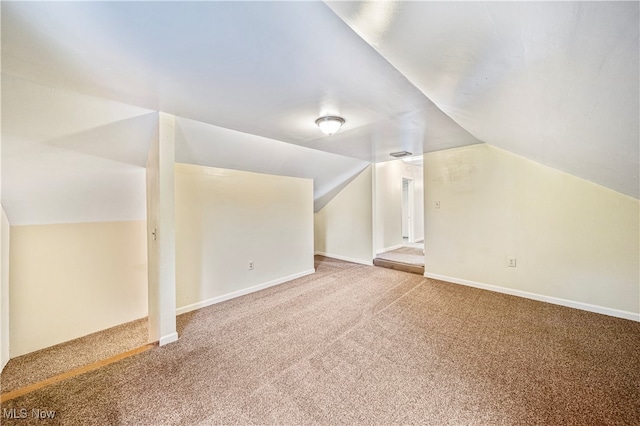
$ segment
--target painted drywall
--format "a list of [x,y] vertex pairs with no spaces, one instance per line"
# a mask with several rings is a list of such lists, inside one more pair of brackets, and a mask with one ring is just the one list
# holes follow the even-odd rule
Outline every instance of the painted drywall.
[[146,170],[147,200],[147,222],[148,284],[149,342],[158,342],[160,346],[177,340],[175,307],[176,303],[175,256],[175,204],[174,189],[175,129],[175,116],[160,112],[158,129],[151,141]]
[[373,166],[369,166],[330,201],[327,205],[314,215],[314,247],[316,253],[335,258],[367,264],[372,264],[373,243],[372,204],[373,175],[372,170]]
[[[472,285],[489,285],[508,292],[549,298],[554,302],[628,318],[639,319],[640,291],[639,204],[638,200],[582,179],[539,164],[491,146],[485,144],[426,154],[424,158],[426,253],[425,274]],[[508,256],[516,257],[516,268],[507,266]],[[433,208],[435,201],[440,201],[440,209]]]
[[0,252],[1,257],[0,282],[0,372],[9,360],[10,356],[9,348],[10,340],[9,315],[9,253],[10,227],[8,219],[2,207],[0,230],[0,239],[1,243]]
[[[176,243],[176,280],[178,313],[184,312],[257,289],[313,272],[313,182],[309,179],[286,177],[182,164],[175,164]],[[249,262],[253,262],[254,270],[249,270]]]
[[157,113],[130,105],[68,91],[3,74],[1,75],[3,108],[2,113],[2,203],[13,226],[60,223],[100,222],[145,220],[145,167],[150,139],[157,127]]
[[640,195],[640,100],[639,94],[640,56],[640,4],[636,1],[405,1],[371,2],[331,1],[326,4],[447,115],[480,140],[541,163],[600,184],[637,199]]
[[[53,87],[110,98],[156,110],[161,109],[184,117],[281,141],[370,161],[380,161],[401,146],[414,152],[458,146],[479,142],[438,108],[402,75],[333,13],[324,2],[260,2],[205,1],[201,2],[81,2],[3,2],[2,33],[3,72]],[[330,137],[322,134],[314,122],[323,115],[342,115],[347,120],[340,132]]]
[[378,253],[402,246],[402,181],[404,177],[414,180],[414,236],[417,241],[424,237],[424,229],[423,202],[424,198],[423,179],[423,169],[418,166],[406,163],[401,160],[394,160],[375,164],[375,228],[375,251]]
[[314,212],[318,211],[325,205],[367,166],[368,162],[344,156],[250,134],[184,118],[176,117],[176,162],[203,166],[237,170],[266,174],[313,179],[314,191]]
[[147,266],[146,221],[128,221],[122,222],[12,226],[10,244],[10,352],[11,358],[76,338],[123,323],[147,316]]

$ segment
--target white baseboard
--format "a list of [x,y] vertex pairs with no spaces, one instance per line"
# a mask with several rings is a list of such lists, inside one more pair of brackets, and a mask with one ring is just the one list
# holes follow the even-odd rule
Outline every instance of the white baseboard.
[[398,249],[404,247],[403,244],[393,246],[384,248],[376,251],[376,254],[380,254],[381,253]]
[[159,346],[163,346],[176,341],[178,340],[178,336],[177,332],[176,332],[171,333],[171,334],[163,336],[159,339]]
[[372,261],[367,261],[360,259],[353,258],[345,256],[333,254],[322,252],[316,252],[313,254],[335,259],[365,265],[370,266],[374,265]]
[[430,273],[425,271],[424,276],[430,278],[453,283],[516,296],[563,306],[574,308],[582,310],[611,316],[640,322],[640,314],[595,305],[544,295],[487,284],[463,279]]
[[315,269],[311,269],[302,272],[254,286],[223,295],[212,298],[181,307],[176,310],[176,315],[180,315],[191,311],[205,307],[228,300],[248,294],[261,290],[308,275],[315,273]]

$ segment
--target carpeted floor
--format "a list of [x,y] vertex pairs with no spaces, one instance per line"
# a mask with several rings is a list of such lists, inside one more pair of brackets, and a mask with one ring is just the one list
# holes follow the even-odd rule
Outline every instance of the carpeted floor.
[[398,262],[407,264],[424,266],[425,261],[424,257],[424,253],[423,249],[411,247],[403,247],[401,248],[378,254],[377,258],[386,260],[394,262]]
[[3,420],[3,424],[155,425],[166,424],[483,424],[523,425],[528,424],[639,424],[640,410],[640,323],[427,279],[417,275],[317,257],[316,274],[180,316],[178,320],[180,341],[157,348],[4,403],[1,409],[56,410],[54,420],[38,420],[30,416],[22,420]]
[[2,393],[8,392],[31,385],[52,377],[98,361],[103,360],[146,344],[148,340],[147,318],[143,318],[67,342],[24,355],[10,360],[0,374],[0,389]]

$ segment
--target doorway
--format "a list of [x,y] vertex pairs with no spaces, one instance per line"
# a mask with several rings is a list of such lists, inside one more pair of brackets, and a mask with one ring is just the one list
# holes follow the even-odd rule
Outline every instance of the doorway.
[[413,179],[403,177],[402,180],[402,240],[403,244],[411,243],[415,242],[414,233],[413,213],[414,207],[414,198],[413,194],[414,190],[413,185],[414,184]]
[[411,161],[399,160],[376,164],[374,195],[374,265],[423,275],[424,271],[424,210],[423,201],[424,197],[423,168],[422,163],[415,160]]

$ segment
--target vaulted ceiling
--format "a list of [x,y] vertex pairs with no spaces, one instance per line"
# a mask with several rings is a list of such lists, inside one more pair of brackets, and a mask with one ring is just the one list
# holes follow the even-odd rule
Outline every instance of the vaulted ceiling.
[[[177,141],[177,160],[197,164],[314,178],[316,210],[369,162],[388,161],[390,152],[402,150],[420,153],[486,142],[634,197],[639,197],[638,3],[326,2],[2,2],[2,202],[13,224],[144,218],[144,156],[154,129],[157,110],[177,115],[182,132]],[[340,115],[347,121],[336,136],[323,136],[313,122],[322,115]],[[60,206],[66,201],[73,211]]]
[[330,7],[361,36],[453,120],[482,141],[638,198],[640,192],[639,27],[639,2],[517,2],[329,2]]

